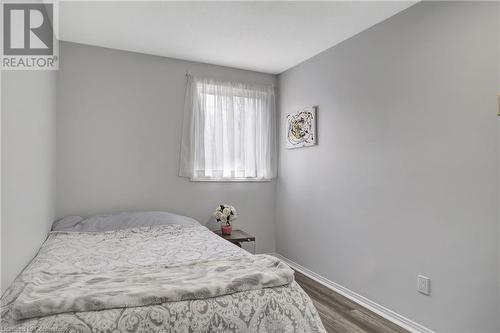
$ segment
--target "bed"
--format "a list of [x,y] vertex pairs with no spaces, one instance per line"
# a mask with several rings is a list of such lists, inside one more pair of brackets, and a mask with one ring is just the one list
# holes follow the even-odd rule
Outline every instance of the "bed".
[[149,212],[94,217],[90,219],[71,217],[55,224],[37,255],[4,293],[1,300],[1,330],[13,332],[198,332],[326,332],[317,312],[308,296],[293,279],[289,279],[288,266],[271,256],[253,255],[226,241],[195,221],[169,213]]

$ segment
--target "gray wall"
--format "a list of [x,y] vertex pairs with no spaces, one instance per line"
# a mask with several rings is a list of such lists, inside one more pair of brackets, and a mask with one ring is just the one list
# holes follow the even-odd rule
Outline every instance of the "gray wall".
[[[500,116],[497,117],[498,129],[498,137],[499,155],[498,153],[499,161],[498,159],[499,175],[500,175]],[[500,65],[498,66],[497,89],[497,93],[499,98],[498,101],[498,107],[500,112]],[[498,300],[499,298],[498,314],[499,322],[500,320],[500,263],[499,265],[499,269],[498,290]],[[498,198],[499,220],[498,219],[499,227],[498,225],[499,232],[499,239],[498,241],[499,255],[500,258],[500,194]],[[500,57],[500,33],[498,34],[499,44],[499,59]],[[498,7],[498,15],[500,21],[500,4]],[[499,189],[500,187],[500,177],[499,178]]]
[[191,182],[187,179],[178,177],[178,171],[182,116],[186,83],[185,75],[188,70],[195,74],[255,83],[275,83],[276,76],[197,63],[69,43],[61,43],[61,65],[58,74],[57,147],[57,217],[72,214],[86,215],[126,210],[165,210],[193,217],[203,223],[207,222],[217,204],[230,202],[239,210],[240,218],[236,225],[255,234],[257,238],[257,250],[261,252],[274,252],[274,232],[275,182],[253,183],[225,183]]
[[56,73],[49,71],[2,71],[1,76],[1,144],[1,158],[2,178],[1,194],[2,202],[1,231],[1,287],[2,293],[6,288],[35,255],[46,236],[54,219],[55,205],[55,131]]
[[[498,226],[498,150],[496,108],[499,38],[498,3],[421,3],[279,75],[282,129],[286,113],[311,105],[319,106],[318,127],[319,146],[287,151],[282,134],[277,201],[276,244],[277,252],[320,274],[409,318],[441,332],[490,332],[499,330],[498,305],[499,257]],[[424,274],[432,278],[432,296],[424,296],[416,292],[416,274]]]
[[[497,125],[498,130],[497,139],[498,139],[499,153],[498,158],[499,156],[498,172],[500,176],[500,117],[499,115],[497,118],[498,127]],[[500,66],[498,66],[497,88],[498,102],[498,109],[500,112]],[[499,217],[498,221],[499,237],[498,241],[499,259],[500,257],[500,194],[498,200]],[[499,305],[498,308],[498,317],[500,322],[500,265],[499,263],[499,267],[498,292]],[[498,34],[499,44],[499,58],[500,56],[500,33]],[[498,15],[500,21],[500,4],[498,7]],[[500,187],[500,178],[499,176],[498,182],[499,180],[499,189]]]

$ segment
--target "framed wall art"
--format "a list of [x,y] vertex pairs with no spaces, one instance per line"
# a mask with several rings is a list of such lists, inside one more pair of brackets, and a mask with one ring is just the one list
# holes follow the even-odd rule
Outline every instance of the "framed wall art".
[[286,136],[287,148],[290,149],[317,145],[316,120],[316,107],[308,107],[296,112],[287,115],[286,124]]

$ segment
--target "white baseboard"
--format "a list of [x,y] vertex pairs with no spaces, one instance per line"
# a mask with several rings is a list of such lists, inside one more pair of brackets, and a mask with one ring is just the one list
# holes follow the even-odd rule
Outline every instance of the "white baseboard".
[[413,333],[435,333],[435,332],[385,307],[362,296],[344,287],[321,276],[283,256],[277,253],[272,253],[270,254],[282,260],[295,270],[307,276],[317,282],[327,287],[351,300],[397,325]]

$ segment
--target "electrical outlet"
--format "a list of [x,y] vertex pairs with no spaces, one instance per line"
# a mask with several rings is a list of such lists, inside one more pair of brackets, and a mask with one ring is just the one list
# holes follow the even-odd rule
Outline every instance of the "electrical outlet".
[[421,293],[426,295],[430,295],[430,279],[427,277],[422,275],[418,275],[417,278],[417,291]]

